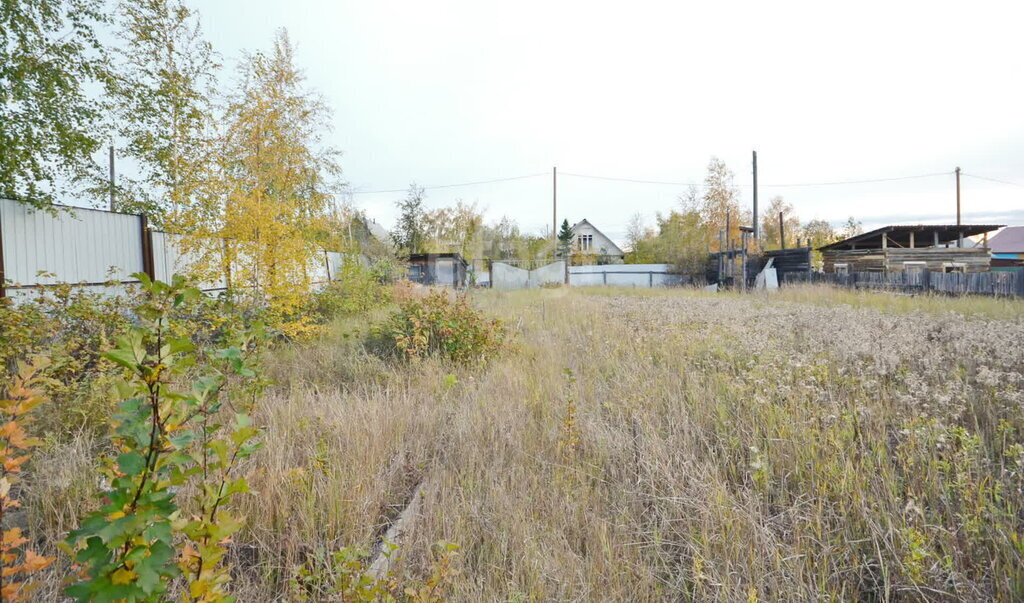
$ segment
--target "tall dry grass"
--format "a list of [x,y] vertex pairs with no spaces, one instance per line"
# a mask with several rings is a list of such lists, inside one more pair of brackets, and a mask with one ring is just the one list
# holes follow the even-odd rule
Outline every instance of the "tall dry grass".
[[[288,580],[299,565],[344,546],[372,547],[422,483],[421,513],[401,545],[398,572],[420,577],[427,571],[429,544],[441,539],[459,543],[461,552],[450,596],[456,600],[620,600],[1017,599],[1024,596],[1024,345],[1024,324],[1017,318],[963,312],[957,300],[932,300],[896,313],[869,303],[821,302],[810,289],[773,298],[676,292],[558,290],[476,293],[476,304],[504,318],[515,333],[516,348],[481,369],[427,361],[416,364],[386,362],[366,353],[361,343],[366,325],[351,321],[337,324],[332,335],[313,345],[278,349],[267,364],[277,384],[263,401],[256,420],[266,428],[266,445],[245,467],[254,491],[240,510],[249,523],[233,550],[239,600],[288,598]],[[56,535],[73,502],[30,511],[38,525]],[[86,482],[67,466],[59,482],[77,494]],[[36,500],[62,497],[58,484],[39,485]]]

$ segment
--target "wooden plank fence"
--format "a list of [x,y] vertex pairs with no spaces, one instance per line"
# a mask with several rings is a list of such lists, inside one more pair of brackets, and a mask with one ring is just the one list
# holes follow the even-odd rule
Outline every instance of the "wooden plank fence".
[[980,295],[1024,297],[1024,274],[1016,272],[944,273],[925,270],[918,272],[859,272],[847,274],[836,274],[814,273],[802,274],[794,273],[784,275],[780,280],[780,284],[813,283],[823,283],[861,289],[872,289],[913,293],[935,292],[953,295],[976,294]]

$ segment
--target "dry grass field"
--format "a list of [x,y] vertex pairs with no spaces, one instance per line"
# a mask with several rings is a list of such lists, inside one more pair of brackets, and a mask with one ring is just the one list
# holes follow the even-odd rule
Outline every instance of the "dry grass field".
[[[371,548],[418,490],[419,510],[401,540],[396,572],[419,577],[429,570],[430,544],[443,539],[460,545],[446,597],[462,601],[621,600],[1015,600],[1024,596],[1024,303],[979,299],[912,298],[808,288],[767,295],[710,295],[695,291],[565,290],[472,293],[475,305],[507,321],[513,346],[485,366],[454,368],[432,359],[395,364],[368,354],[363,345],[366,319],[334,323],[331,335],[313,343],[275,349],[267,364],[274,382],[254,418],[266,429],[265,445],[244,467],[254,493],[239,500],[248,524],[233,544],[234,588],[241,601],[289,599],[289,581],[301,564],[315,567],[343,546]],[[91,489],[87,435],[36,451],[36,475],[23,497],[32,532],[56,541],[72,526]],[[53,596],[56,579],[39,596]]]

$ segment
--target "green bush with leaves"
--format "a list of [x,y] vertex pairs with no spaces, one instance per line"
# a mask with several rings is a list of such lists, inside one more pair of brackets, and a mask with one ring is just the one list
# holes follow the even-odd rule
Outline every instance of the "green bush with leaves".
[[389,268],[379,263],[370,269],[354,260],[345,260],[336,278],[313,296],[310,311],[324,322],[335,316],[360,314],[385,305],[391,302],[391,291],[385,284]]
[[32,411],[46,400],[43,390],[44,379],[39,376],[48,363],[48,359],[36,356],[30,364],[21,363],[16,374],[3,384],[0,400],[0,601],[13,602],[24,600],[39,585],[23,580],[45,568],[53,562],[53,558],[44,557],[29,549],[21,551],[21,547],[28,542],[20,527],[7,527],[4,520],[13,510],[21,505],[13,493],[18,490],[22,467],[30,458],[29,450],[41,443],[38,439],[30,437],[24,428],[30,421]]
[[[259,430],[251,424],[249,413],[265,383],[258,373],[258,351],[265,336],[261,327],[228,330],[202,367],[197,367],[197,351],[190,338],[175,335],[182,327],[173,316],[200,301],[201,293],[177,276],[170,285],[139,274],[144,300],[134,309],[138,320],[104,357],[124,368],[124,377],[117,382],[118,410],[112,417],[112,444],[118,456],[104,459],[102,473],[109,486],[101,495],[102,506],[87,516],[64,544],[82,569],[80,581],[68,588],[67,594],[81,600],[152,600],[164,594],[175,577],[184,574],[191,600],[223,600],[230,576],[223,562],[225,541],[242,526],[229,510],[232,495],[248,491],[245,480],[234,476],[236,466],[258,448]],[[185,488],[195,496],[186,515],[177,503],[177,492]]]
[[445,292],[434,292],[424,298],[413,298],[402,301],[398,310],[384,323],[375,328],[377,339],[387,351],[415,360],[430,356],[436,356],[459,363],[484,361],[503,347],[507,338],[506,329],[500,320],[487,317],[481,312],[472,307],[465,295],[452,299]]
[[[51,400],[39,418],[37,430],[42,436],[56,436],[59,440],[86,430],[98,436],[106,432],[109,415],[116,409],[107,394],[116,375],[118,365],[104,356],[114,348],[116,334],[126,332],[134,321],[130,310],[140,302],[140,291],[133,286],[118,294],[99,293],[67,283],[60,284],[38,289],[33,296],[15,303],[11,298],[0,299],[0,379],[9,379],[19,363],[37,355],[50,359],[41,376],[47,379],[47,397]],[[169,328],[173,337],[191,339],[201,357],[206,349],[216,349],[218,342],[237,336],[237,331],[245,325],[263,321],[263,312],[260,308],[233,303],[229,297],[200,296],[171,310]]]
[[[291,599],[298,601],[338,600],[352,602],[403,601],[410,603],[436,603],[444,600],[445,593],[457,571],[452,566],[459,547],[452,543],[441,541],[431,546],[431,574],[424,580],[402,580],[389,569],[379,575],[372,572],[369,566],[370,554],[366,550],[350,547],[335,552],[327,558],[321,555],[313,556],[290,581]],[[395,555],[396,545],[384,542],[385,550],[380,553],[393,561],[399,560]]]
[[52,287],[40,288],[34,296],[16,304],[10,298],[0,299],[0,379],[11,378],[18,363],[37,355],[50,359],[41,376],[47,379],[47,395],[52,401],[46,413],[41,413],[39,431],[43,434],[78,431],[84,428],[97,432],[109,416],[110,406],[105,397],[98,393],[103,391],[106,378],[115,365],[103,358],[103,353],[112,348],[115,334],[127,328],[130,321],[125,308],[133,305],[130,296],[105,296],[66,284],[60,284]]

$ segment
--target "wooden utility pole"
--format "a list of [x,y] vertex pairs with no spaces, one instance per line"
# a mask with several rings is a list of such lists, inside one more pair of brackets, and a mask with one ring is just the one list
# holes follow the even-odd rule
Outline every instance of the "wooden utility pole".
[[156,280],[152,232],[149,225],[147,214],[139,214],[140,223],[142,260],[143,272],[152,280]]
[[759,239],[758,201],[758,186],[757,182],[758,177],[757,166],[757,155],[756,151],[752,151],[753,195],[753,239],[756,243]]
[[115,163],[114,148],[112,144],[109,147],[109,211],[115,211]]
[[[726,220],[725,238],[726,248],[721,251],[731,251],[731,211],[727,211]],[[732,259],[731,254],[726,256],[725,272],[727,276],[731,274],[732,270]]]
[[784,223],[783,212],[779,212],[779,217],[780,239],[780,249],[786,249],[784,227]]
[[741,284],[740,289],[744,292],[746,291],[747,283],[747,255],[748,233],[744,230],[741,234],[741,254],[742,252],[741,261]]
[[552,184],[553,202],[552,229],[553,240],[557,248],[558,239],[557,222],[557,167],[553,167],[552,172],[553,177]]
[[725,238],[726,236],[725,231],[720,230],[719,235],[718,269],[718,284],[720,285],[724,283],[724,278],[723,274],[725,269],[724,253],[725,249]]
[[[961,223],[961,199],[960,184],[961,168],[957,166],[955,170],[956,178],[956,223],[959,230]],[[958,247],[963,248],[963,235],[961,230],[958,237]]]

